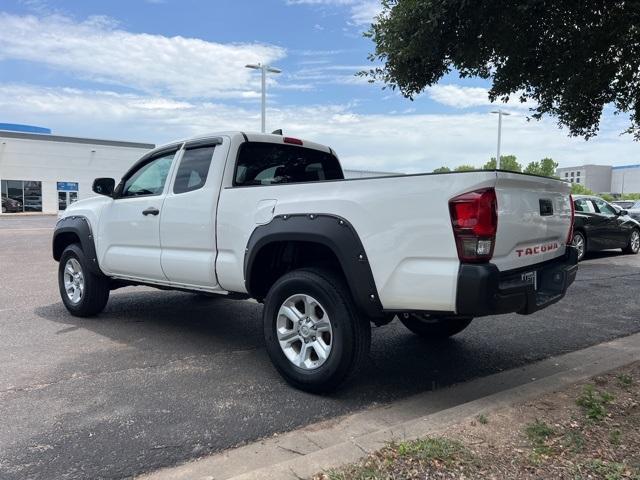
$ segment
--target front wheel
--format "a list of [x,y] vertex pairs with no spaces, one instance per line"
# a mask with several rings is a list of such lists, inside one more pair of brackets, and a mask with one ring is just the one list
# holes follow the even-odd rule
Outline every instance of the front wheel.
[[623,247],[623,252],[627,254],[638,254],[640,251],[640,230],[634,229],[630,235],[628,244],[624,249]]
[[264,333],[267,351],[274,365],[287,382],[300,389],[316,393],[334,390],[357,371],[368,354],[371,334],[369,321],[359,316],[342,278],[332,272],[318,269],[301,269],[287,273],[272,286],[266,298],[263,313]]
[[397,316],[401,322],[412,332],[422,337],[429,339],[442,339],[447,338],[461,332],[471,323],[472,318],[466,317],[434,317],[428,314],[412,313],[404,313]]
[[79,244],[70,244],[63,252],[60,259],[58,273],[58,279],[60,294],[63,302],[68,311],[75,316],[84,317],[96,315],[104,309],[108,300],[110,291],[109,280],[104,276],[93,273],[90,268],[89,262]]

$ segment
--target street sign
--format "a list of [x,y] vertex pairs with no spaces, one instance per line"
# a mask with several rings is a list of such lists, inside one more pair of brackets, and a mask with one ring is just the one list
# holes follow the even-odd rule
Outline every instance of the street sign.
[[77,192],[78,190],[78,183],[76,182],[57,182],[57,190],[60,191],[64,191]]

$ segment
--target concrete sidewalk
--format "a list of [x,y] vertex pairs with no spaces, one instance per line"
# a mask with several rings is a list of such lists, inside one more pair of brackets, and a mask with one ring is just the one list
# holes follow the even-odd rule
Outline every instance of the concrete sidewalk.
[[525,367],[507,371],[440,390],[423,393],[389,405],[334,419],[216,454],[179,466],[164,469],[137,477],[146,480],[206,480],[292,479],[309,478],[318,471],[356,461],[366,454],[379,449],[391,440],[410,440],[432,434],[464,419],[529,399],[640,360],[640,333],[538,362]]

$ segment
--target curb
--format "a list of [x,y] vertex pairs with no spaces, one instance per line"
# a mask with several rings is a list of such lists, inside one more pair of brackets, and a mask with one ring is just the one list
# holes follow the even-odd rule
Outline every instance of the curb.
[[307,478],[322,470],[354,462],[394,440],[398,441],[411,440],[433,434],[467,418],[525,401],[640,360],[640,333],[556,357],[552,357],[523,367],[499,373],[436,391],[422,393],[383,407],[379,407],[312,425],[258,442],[222,452],[175,467],[166,468],[137,477],[146,480],[283,480]]

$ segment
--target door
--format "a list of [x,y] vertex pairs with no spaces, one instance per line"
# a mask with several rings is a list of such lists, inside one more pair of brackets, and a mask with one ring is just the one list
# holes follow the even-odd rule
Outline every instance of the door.
[[185,144],[182,154],[176,166],[173,183],[166,196],[161,217],[160,236],[162,250],[161,259],[162,268],[169,281],[183,285],[210,288],[217,287],[215,268],[216,252],[216,211],[224,161],[226,155],[220,139],[213,139],[209,142],[199,141]]
[[626,245],[626,236],[623,229],[621,218],[615,209],[605,201],[599,198],[594,198],[593,202],[597,210],[597,214],[602,218],[604,233],[606,244],[606,248],[618,248]]
[[105,207],[101,215],[98,245],[98,253],[101,266],[106,273],[155,281],[167,281],[161,267],[160,230],[160,218],[164,200],[167,180],[177,149],[176,149],[145,160],[125,175],[114,196],[114,200]]
[[585,231],[588,241],[588,246],[589,250],[598,250],[608,248],[607,220],[605,216],[600,215],[592,199],[581,197],[574,200],[575,210],[576,217],[582,217]]

